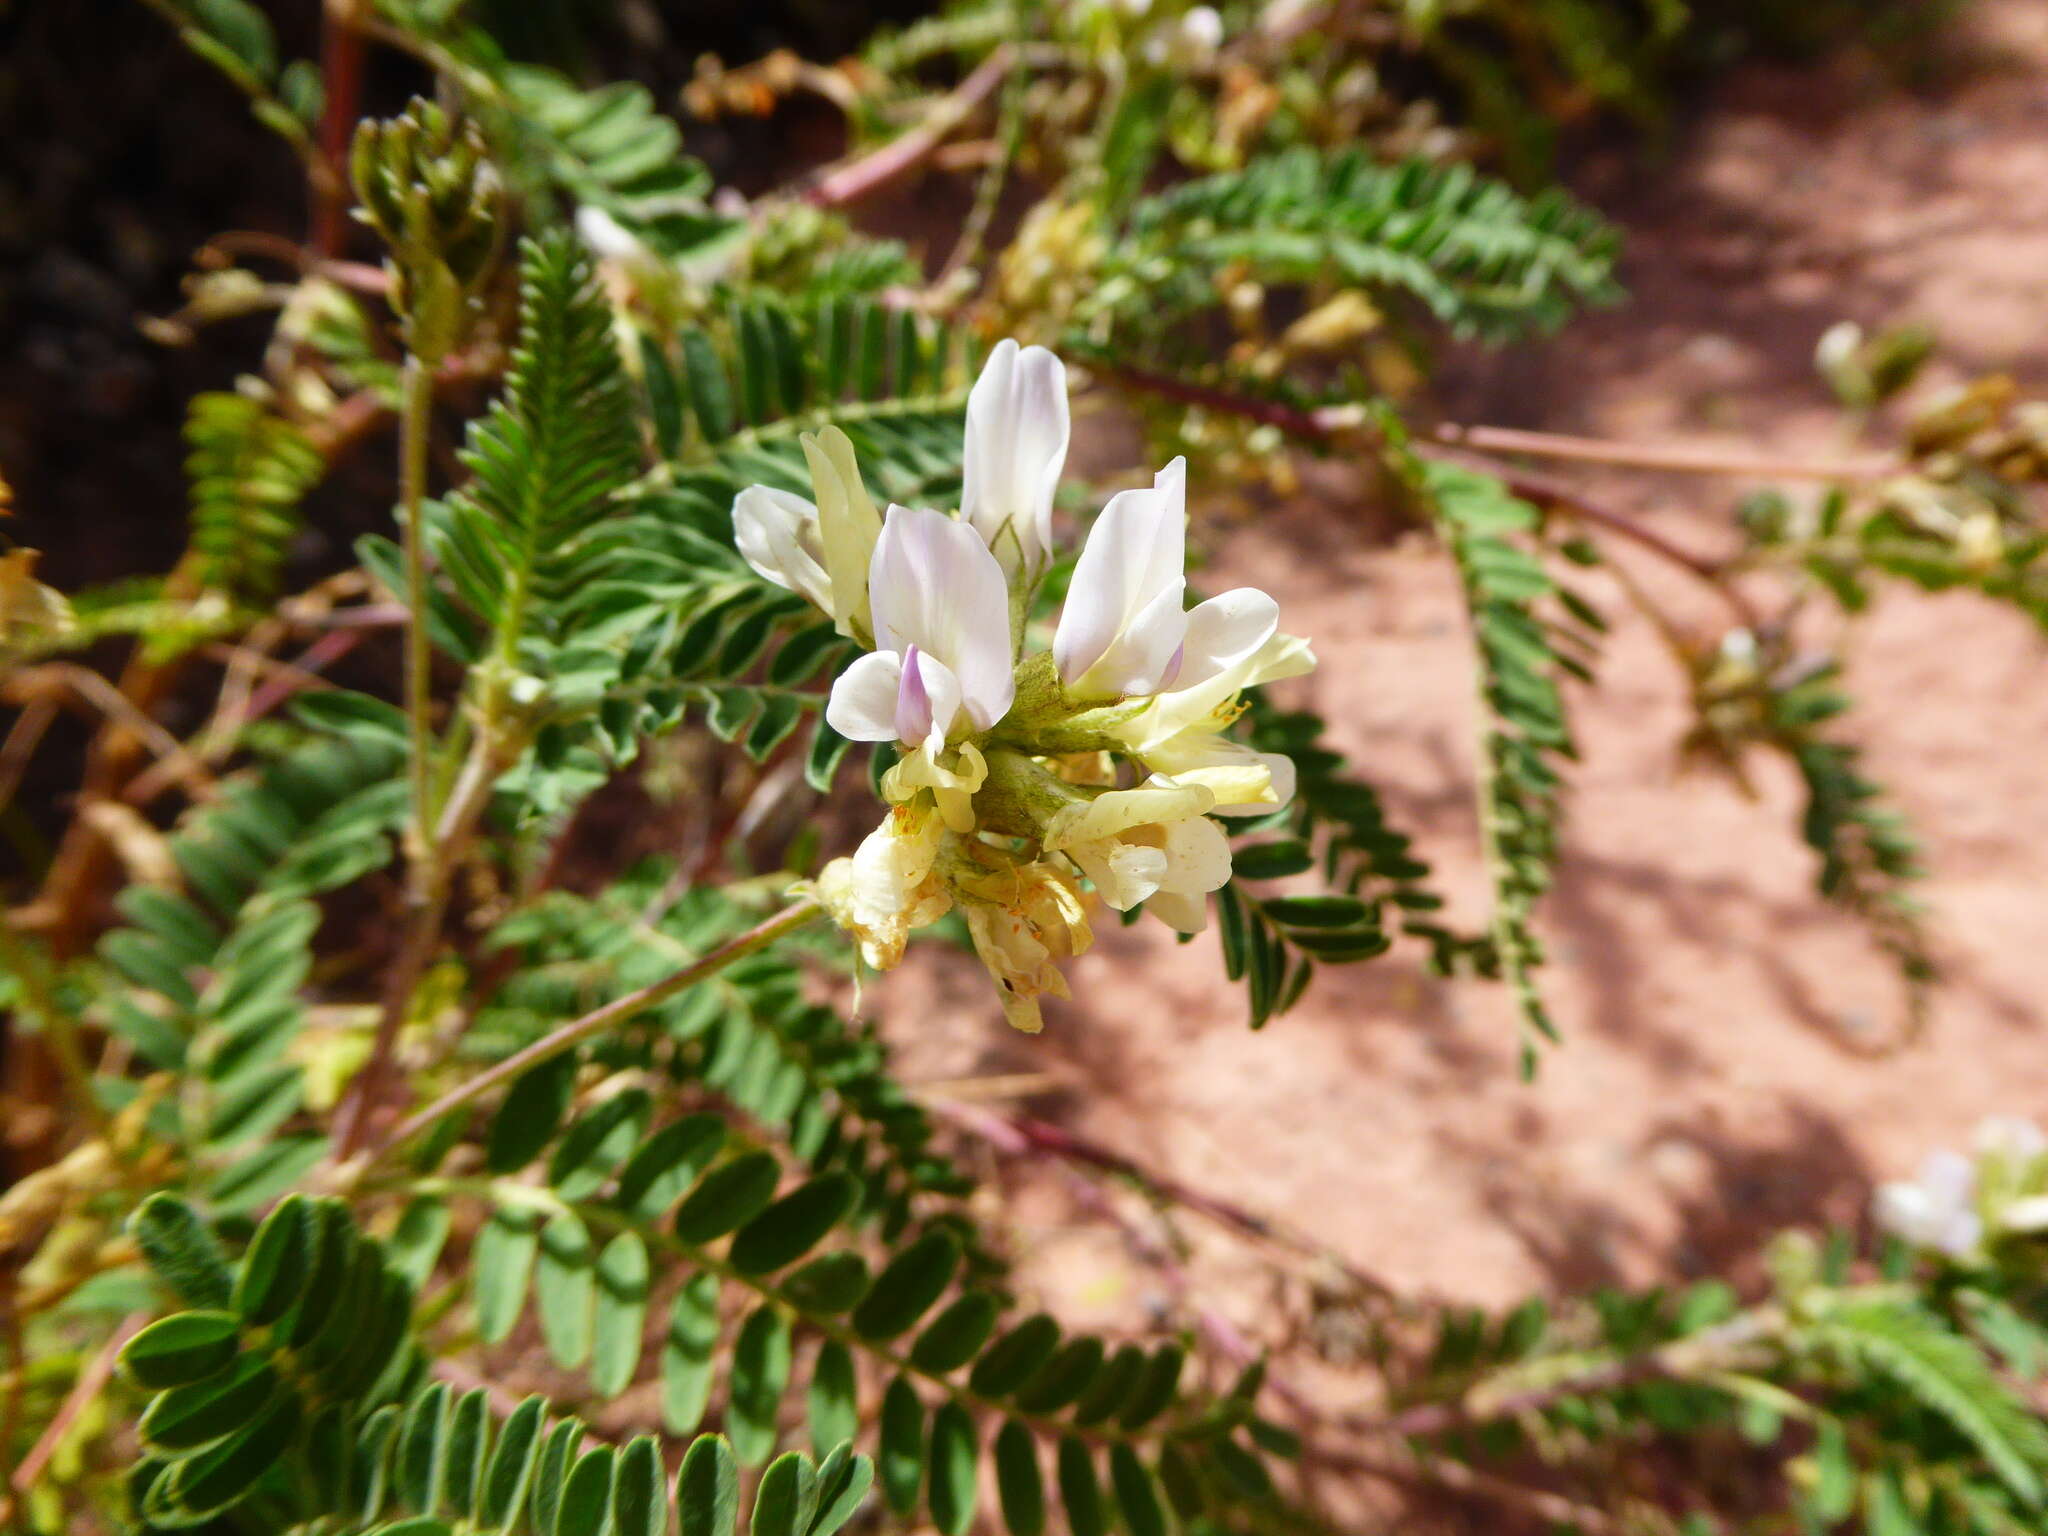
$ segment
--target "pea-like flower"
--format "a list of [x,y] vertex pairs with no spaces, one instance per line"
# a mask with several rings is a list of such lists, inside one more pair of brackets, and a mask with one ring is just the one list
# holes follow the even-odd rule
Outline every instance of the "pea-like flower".
[[810,889],[877,970],[897,964],[911,931],[957,909],[1015,1028],[1037,1031],[1041,997],[1068,995],[1062,964],[1091,945],[1090,903],[1149,911],[1184,934],[1205,927],[1208,897],[1230,880],[1230,841],[1213,816],[1265,812],[1292,797],[1294,765],[1228,737],[1248,689],[1313,668],[1307,642],[1280,633],[1277,603],[1247,587],[1186,606],[1186,462],[1176,457],[1145,486],[1113,496],[1087,536],[1048,650],[1026,648],[1033,598],[1054,557],[1051,511],[1070,436],[1064,370],[1052,353],[1003,341],[993,351],[966,403],[962,507],[955,513],[893,505],[877,516],[845,435],[831,428],[804,440],[816,501],[755,485],[734,502],[735,542],[757,572],[814,603],[868,650],[832,683],[826,722],[849,739],[895,745],[899,757],[880,782],[891,812],[852,856],[830,862]]

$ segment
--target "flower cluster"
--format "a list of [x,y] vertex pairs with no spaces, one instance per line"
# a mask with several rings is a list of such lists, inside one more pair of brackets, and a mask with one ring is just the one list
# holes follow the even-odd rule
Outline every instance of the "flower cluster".
[[1068,996],[1059,963],[1089,947],[1094,899],[1126,912],[1141,905],[1182,933],[1204,926],[1208,896],[1230,878],[1231,849],[1212,815],[1264,814],[1292,798],[1293,764],[1228,738],[1244,689],[1312,669],[1307,642],[1279,633],[1275,600],[1246,587],[1185,607],[1185,461],[1176,458],[1145,487],[1114,495],[1087,536],[1047,649],[1028,645],[1035,596],[1055,557],[1051,513],[1070,438],[1064,367],[1049,351],[1005,340],[995,348],[967,400],[962,504],[957,514],[892,505],[881,512],[864,487],[851,441],[835,427],[803,438],[815,500],[756,484],[732,508],[738,549],[762,576],[808,599],[868,651],[834,681],[826,720],[848,739],[895,744],[900,757],[882,781],[891,812],[850,858],[832,861],[815,882],[815,895],[879,970],[898,963],[910,931],[958,909],[1016,1027],[1036,1032],[1041,995]]
[[1873,1213],[1879,1227],[1912,1246],[1934,1250],[1958,1260],[1979,1257],[1988,1238],[2004,1234],[2026,1234],[2048,1229],[2048,1137],[2029,1119],[1993,1115],[1977,1127],[1974,1158],[1948,1148],[1929,1154],[1914,1180],[1889,1182],[1878,1188]]

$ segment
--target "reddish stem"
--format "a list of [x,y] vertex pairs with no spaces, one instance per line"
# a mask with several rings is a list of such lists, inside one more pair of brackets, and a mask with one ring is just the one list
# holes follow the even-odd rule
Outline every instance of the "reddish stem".
[[323,259],[338,256],[345,242],[348,204],[346,174],[352,135],[359,112],[366,41],[358,23],[358,0],[328,0],[323,9],[320,61],[324,103],[319,129],[319,145],[330,176],[313,186],[312,250]]
[[[1714,587],[1745,627],[1755,629],[1761,620],[1745,597],[1725,579],[1719,563],[1693,553],[1628,516],[1591,502],[1574,489],[1537,474],[1505,468],[1471,453],[1413,440],[1407,448],[1419,458],[1471,466],[1495,477],[1517,498],[1557,510],[1625,538]],[[1254,420],[1301,439],[1327,443],[1347,432],[1370,431],[1352,412],[1341,408],[1308,409],[1242,395],[1166,375],[1122,366],[1104,366],[1095,371],[1111,382],[1212,411]]]
[[1012,49],[1006,45],[996,48],[952,93],[937,104],[919,124],[873,152],[820,178],[804,194],[807,201],[818,207],[836,208],[862,199],[929,156],[966,117],[993,93],[1012,65]]

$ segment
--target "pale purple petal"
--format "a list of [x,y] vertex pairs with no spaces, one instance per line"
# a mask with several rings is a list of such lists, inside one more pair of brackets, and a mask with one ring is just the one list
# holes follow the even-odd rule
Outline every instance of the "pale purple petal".
[[870,567],[870,593],[877,646],[902,655],[912,646],[943,664],[958,684],[961,702],[977,729],[989,729],[1008,712],[1014,691],[1007,583],[996,560],[973,529],[937,511],[890,506]]

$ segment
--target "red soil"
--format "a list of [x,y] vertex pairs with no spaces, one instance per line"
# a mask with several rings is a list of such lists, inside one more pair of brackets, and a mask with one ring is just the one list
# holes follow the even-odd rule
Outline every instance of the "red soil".
[[[1574,697],[1581,752],[1560,879],[1542,918],[1553,951],[1544,986],[1566,1038],[1531,1085],[1517,1080],[1512,1010],[1497,988],[1432,978],[1404,953],[1325,975],[1298,1009],[1255,1036],[1208,937],[1180,950],[1157,923],[1103,936],[1039,1040],[1007,1036],[974,968],[928,954],[890,982],[889,1029],[922,1079],[1048,1072],[1058,1088],[1022,1103],[1189,1183],[1290,1221],[1400,1287],[1485,1302],[1599,1282],[1752,1271],[1758,1243],[1781,1226],[1857,1219],[1872,1188],[1991,1112],[2048,1114],[2048,683],[2038,631],[1973,597],[1891,592],[1849,638],[1852,731],[1923,837],[1934,876],[1924,886],[1948,979],[1920,1042],[1875,1059],[1851,1047],[1890,1036],[1901,1008],[1898,982],[1856,927],[1816,899],[1790,775],[1763,763],[1755,802],[1718,779],[1677,776],[1677,743],[1689,720],[1683,678],[1607,574],[1584,583],[1615,623],[1597,687]],[[1626,228],[1628,304],[1503,358],[1457,358],[1441,391],[1450,418],[1796,455],[1841,452],[1840,421],[1809,367],[1815,338],[1836,319],[1932,321],[1955,370],[2009,370],[2038,392],[2048,380],[2048,4],[1987,0],[1974,10],[1938,88],[1917,95],[1853,61],[1810,72],[1748,66],[1723,82],[1663,165],[1589,167],[1582,189]],[[1313,636],[1323,665],[1303,690],[1429,857],[1467,925],[1484,913],[1473,828],[1469,650],[1450,570],[1434,548],[1376,537],[1359,488],[1332,472],[1298,501],[1230,531],[1204,584],[1258,583],[1280,596],[1287,628]],[[1030,1250],[1026,1277],[1119,1312],[1153,1285],[1049,1192],[1010,1206]],[[1605,472],[1581,482],[1691,549],[1731,549],[1735,482]],[[1724,620],[1711,594],[1627,547],[1613,553],[1701,634]],[[1257,1292],[1230,1309],[1265,1322]]]

